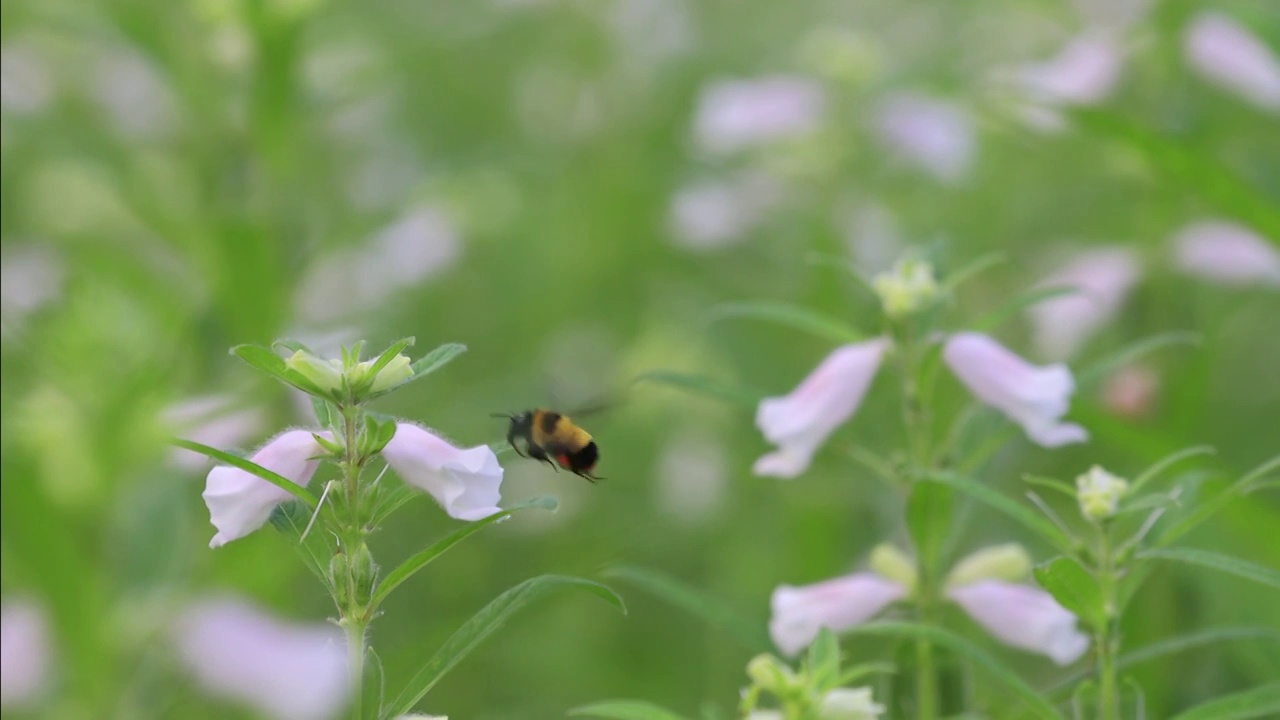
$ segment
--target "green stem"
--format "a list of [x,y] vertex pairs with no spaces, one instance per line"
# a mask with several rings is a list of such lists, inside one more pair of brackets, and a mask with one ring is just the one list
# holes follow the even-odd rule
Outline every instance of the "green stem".
[[[918,716],[921,720],[932,720],[938,717],[939,705],[938,684],[932,645],[928,639],[921,637],[916,642]],[[918,612],[920,622],[925,625],[933,625],[934,621],[928,604],[922,600]]]
[[1117,720],[1117,695],[1118,687],[1115,654],[1115,570],[1106,528],[1098,527],[1098,554],[1099,560],[1098,577],[1099,587],[1103,602],[1103,624],[1096,630],[1095,643],[1098,662],[1099,684],[1099,720]]
[[343,621],[347,636],[350,678],[352,685],[352,720],[361,720],[363,713],[363,696],[364,676],[365,640],[367,623],[356,614],[352,614]]

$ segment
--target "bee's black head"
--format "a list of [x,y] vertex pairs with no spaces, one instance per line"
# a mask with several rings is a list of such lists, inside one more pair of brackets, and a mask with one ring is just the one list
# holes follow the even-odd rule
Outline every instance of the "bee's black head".
[[492,413],[491,417],[507,418],[511,424],[511,430],[514,432],[521,432],[531,427],[532,414],[529,410],[521,413]]

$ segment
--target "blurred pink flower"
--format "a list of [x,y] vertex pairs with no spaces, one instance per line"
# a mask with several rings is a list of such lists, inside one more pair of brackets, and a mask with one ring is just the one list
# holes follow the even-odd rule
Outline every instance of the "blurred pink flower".
[[757,409],[756,423],[768,441],[778,446],[777,450],[758,459],[753,468],[756,475],[790,478],[796,477],[808,467],[814,454],[836,428],[849,419],[859,406],[880,365],[883,354],[889,343],[884,338],[841,346],[835,350],[788,396],[765,398]]
[[1044,287],[1075,287],[1078,292],[1034,305],[1027,311],[1033,326],[1034,340],[1040,356],[1055,360],[1062,360],[1073,356],[1096,330],[1114,317],[1140,273],[1139,259],[1134,251],[1121,247],[1105,247],[1085,251],[1062,265],[1039,284]]
[[1199,14],[1187,28],[1184,38],[1184,51],[1191,68],[1207,80],[1238,94],[1257,106],[1272,112],[1280,111],[1280,60],[1270,48],[1240,23],[1223,13],[1211,11]]
[[184,664],[209,694],[251,706],[274,720],[323,720],[336,717],[345,709],[350,689],[346,643],[339,629],[326,623],[303,624],[281,622],[242,600],[231,598],[216,598],[197,603],[184,612],[175,629],[175,641]]
[[680,189],[673,198],[670,213],[670,223],[673,239],[680,245],[691,250],[706,251],[721,249],[741,241],[764,220],[769,210],[779,200],[780,190],[774,179],[761,173],[752,173],[725,180],[696,182]]
[[456,447],[424,428],[408,423],[399,423],[394,437],[382,451],[384,458],[404,481],[432,495],[452,518],[475,521],[499,512],[500,490],[504,472],[492,450],[486,444],[467,449]]
[[1188,225],[1176,234],[1173,241],[1176,264],[1185,272],[1223,285],[1246,285],[1253,284],[1280,286],[1280,254],[1271,243],[1247,227],[1224,220],[1205,220]]
[[1054,57],[1046,61],[1025,66],[1019,73],[1021,83],[1032,95],[1034,99],[1053,104],[1065,103],[1086,105],[1098,103],[1110,94],[1120,76],[1122,61],[1121,53],[1113,39],[1101,33],[1086,33],[1073,39]]
[[773,75],[747,80],[725,80],[712,83],[704,88],[699,99],[694,125],[694,141],[700,149],[713,154],[731,153],[754,146],[804,135],[814,130],[819,124],[826,107],[826,99],[821,85],[815,80],[801,76]]
[[1022,427],[1031,440],[1044,447],[1053,447],[1085,441],[1089,435],[1078,425],[1061,422],[1061,418],[1068,410],[1070,396],[1074,391],[1074,381],[1069,369],[1061,364],[1038,367],[1030,364],[988,336],[972,332],[962,332],[951,336],[946,342],[943,355],[948,366],[980,401],[1000,411]]
[[[209,472],[203,497],[210,512],[211,521],[218,531],[209,544],[212,549],[249,534],[265,524],[276,506],[293,498],[288,492],[244,470],[227,466],[217,466]],[[309,484],[318,466],[318,456],[325,452],[308,430],[291,430],[279,434],[264,445],[250,458],[254,463],[273,471],[304,487]]]
[[0,708],[9,709],[30,708],[40,701],[49,685],[50,659],[52,645],[44,609],[30,600],[22,599],[5,602],[0,608]]
[[997,580],[984,580],[948,589],[947,595],[996,638],[1007,645],[1047,656],[1059,665],[1066,665],[1078,659],[1089,647],[1089,638],[1076,629],[1076,617],[1056,602],[1047,592],[1031,586]]
[[774,642],[785,655],[794,656],[811,643],[824,626],[837,634],[864,623],[892,603],[907,596],[907,591],[902,585],[871,572],[860,572],[805,586],[781,585],[774,590],[771,599],[771,617],[768,630]]
[[882,144],[906,161],[929,173],[938,180],[947,183],[956,183],[967,175],[975,153],[976,140],[972,121],[967,111],[955,103],[924,94],[912,92],[898,92],[881,101],[876,111],[874,126]]
[[1120,369],[1109,377],[1103,389],[1103,403],[1110,412],[1120,417],[1138,419],[1150,414],[1159,391],[1160,383],[1158,375],[1149,366],[1131,365]]
[[[205,445],[221,449],[238,447],[261,432],[266,422],[265,415],[261,409],[253,407],[236,408],[234,398],[211,395],[186,399],[167,408],[162,415],[162,420],[171,427],[178,428],[177,432],[183,437]],[[197,452],[175,447],[170,454],[170,462],[185,470],[193,471],[205,468],[211,460]]]

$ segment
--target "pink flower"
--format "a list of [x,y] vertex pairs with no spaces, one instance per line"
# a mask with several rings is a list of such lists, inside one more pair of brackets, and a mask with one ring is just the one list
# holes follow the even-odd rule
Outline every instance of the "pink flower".
[[1103,390],[1103,403],[1110,412],[1120,417],[1136,419],[1148,416],[1156,401],[1160,386],[1160,380],[1155,371],[1145,366],[1131,365],[1120,369],[1109,377]]
[[883,144],[906,161],[929,173],[941,182],[951,183],[959,181],[967,174],[973,159],[976,143],[971,118],[963,108],[953,103],[919,93],[903,92],[892,95],[883,101],[877,109],[875,128]]
[[846,345],[834,350],[790,395],[763,399],[758,407],[756,422],[768,441],[778,446],[778,450],[762,457],[755,464],[753,470],[758,475],[786,478],[796,477],[808,467],[814,454],[836,428],[850,418],[860,404],[879,366],[888,341],[876,339],[869,341]]
[[1027,66],[1019,73],[1023,85],[1038,99],[1051,104],[1065,103],[1086,105],[1098,103],[1109,95],[1120,76],[1122,56],[1114,41],[1102,34],[1086,34],[1073,39],[1053,58],[1044,62]]
[[345,709],[350,689],[346,643],[339,629],[326,623],[302,624],[281,622],[243,601],[231,598],[220,598],[197,603],[184,612],[175,629],[175,639],[182,661],[207,693],[245,704],[276,720],[322,720],[335,717]]
[[670,210],[670,226],[673,238],[680,246],[697,251],[711,251],[725,248],[745,239],[766,218],[769,211],[779,198],[779,188],[773,178],[758,172],[721,181],[699,182],[682,187],[673,198]]
[[715,154],[731,153],[754,146],[807,134],[817,127],[825,110],[826,98],[819,83],[806,77],[775,75],[748,80],[731,80],[715,82],[704,89],[699,100],[694,126],[695,143],[704,151]]
[[504,472],[492,450],[486,445],[465,449],[458,448],[422,427],[407,423],[398,423],[395,435],[382,451],[384,458],[404,481],[431,494],[450,516],[457,519],[475,521],[499,512],[500,488]]
[[944,358],[949,367],[980,401],[1000,411],[1022,427],[1031,440],[1047,448],[1085,441],[1089,435],[1081,426],[1060,421],[1068,409],[1070,396],[1074,391],[1074,381],[1069,369],[1061,364],[1038,367],[1030,364],[988,336],[972,332],[962,332],[949,337],[944,348]]
[[[218,466],[209,472],[203,497],[210,512],[211,521],[218,531],[209,544],[212,549],[249,534],[265,524],[276,506],[293,498],[290,493],[246,471],[234,467]],[[309,484],[318,466],[318,458],[324,451],[308,430],[290,430],[278,435],[263,446],[250,458],[253,462],[286,478],[303,487]]]
[[1247,227],[1224,220],[1205,220],[1188,225],[1174,236],[1174,248],[1176,263],[1185,272],[1215,282],[1227,285],[1245,285],[1254,284],[1280,286],[1280,254],[1269,242]]
[[1246,28],[1225,14],[1217,12],[1204,12],[1197,16],[1187,29],[1184,38],[1184,51],[1191,68],[1208,80],[1238,94],[1259,107],[1272,112],[1280,111],[1280,61],[1268,47]]
[[49,683],[50,658],[52,646],[46,617],[42,607],[27,600],[19,600],[5,603],[0,609],[0,708],[8,709],[31,708],[41,700]]
[[1066,665],[1079,658],[1089,646],[1089,638],[1076,629],[1076,617],[1061,606],[1045,591],[1025,585],[997,580],[985,580],[949,589],[947,595],[957,603],[977,622],[1000,641],[1010,646],[1046,655],[1059,665]]
[[1106,247],[1083,252],[1044,279],[1040,284],[1047,287],[1074,287],[1078,292],[1034,305],[1027,311],[1033,325],[1035,343],[1042,356],[1057,360],[1068,358],[1077,352],[1093,332],[1110,320],[1118,311],[1129,291],[1138,278],[1140,270],[1138,259],[1133,251],[1119,247]]
[[815,639],[821,628],[825,627],[836,633],[843,632],[867,621],[893,602],[906,597],[907,591],[902,585],[871,572],[861,572],[801,587],[782,585],[774,590],[771,600],[772,615],[769,625],[770,636],[784,654],[792,656],[798,653]]

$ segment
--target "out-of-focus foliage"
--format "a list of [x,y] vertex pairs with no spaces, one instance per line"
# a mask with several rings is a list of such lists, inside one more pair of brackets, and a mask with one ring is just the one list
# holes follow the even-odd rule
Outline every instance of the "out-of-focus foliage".
[[[1194,330],[1201,342],[1164,346],[1137,367],[1145,394],[1121,384],[1128,366],[1081,383],[1070,417],[1091,430],[1090,443],[1049,452],[1020,441],[980,470],[990,487],[1019,494],[1024,473],[1073,478],[1095,462],[1125,473],[1189,445],[1211,444],[1218,453],[1181,471],[1202,473],[1205,493],[1276,454],[1280,296],[1274,287],[1219,285],[1181,271],[1174,245],[1194,222],[1228,221],[1280,242],[1280,149],[1276,108],[1207,79],[1187,53],[1189,31],[1212,5],[1277,52],[1280,9],[1257,1],[704,2],[666,0],[429,2],[9,0],[0,8],[3,78],[0,232],[3,238],[2,596],[43,606],[53,644],[52,717],[227,717],[240,709],[211,705],[171,658],[168,619],[191,600],[234,591],[293,619],[319,621],[333,610],[281,535],[265,531],[212,552],[201,492],[208,465],[166,444],[172,435],[249,450],[281,426],[312,423],[311,404],[245,369],[226,348],[293,335],[322,350],[365,337],[373,348],[412,334],[426,347],[463,341],[468,355],[375,409],[443,428],[465,445],[500,441],[505,427],[489,413],[613,401],[608,412],[582,419],[601,445],[600,486],[507,455],[506,501],[556,494],[560,512],[517,517],[459,547],[387,602],[373,638],[391,693],[464,621],[503,590],[537,573],[595,576],[612,563],[656,568],[727,602],[762,629],[772,587],[837,575],[894,532],[897,500],[842,448],[894,446],[902,432],[894,399],[872,388],[867,405],[796,481],[752,477],[751,464],[766,448],[752,424],[752,410],[629,380],[658,367],[774,394],[786,392],[831,348],[828,340],[756,322],[708,322],[720,302],[786,300],[867,330],[873,301],[809,254],[827,253],[879,271],[907,246],[952,269],[993,250],[1010,258],[964,285],[951,313],[970,324],[1054,270],[1068,249],[1121,244],[1136,257],[1137,277],[1115,316],[1077,351],[1083,367],[1146,335]],[[704,702],[731,712],[753,651],[722,631],[620,582],[631,612],[624,618],[591,598],[566,596],[535,606],[453,671],[431,694],[431,711],[457,718],[547,718],[606,697],[644,697],[692,715]],[[1122,630],[1126,649],[1225,624],[1280,625],[1273,588],[1173,561],[1155,569]],[[1275,678],[1276,645],[1235,638],[1134,667],[1154,718]],[[1193,546],[1280,567],[1275,486],[1236,502],[1195,532]],[[1094,81],[1065,93],[1079,104],[1034,102],[1027,71],[1080,36],[1103,38]],[[455,523],[419,499],[370,542],[392,564],[448,533]],[[705,119],[743,80],[770,78],[777,141],[760,142],[732,121]],[[1031,538],[1014,522],[973,504],[966,527],[972,545]],[[853,663],[883,657],[896,639],[859,635],[844,643]],[[1045,688],[1066,676],[1042,659],[1017,656],[1027,682]],[[1012,347],[1029,347],[1031,331],[1020,314],[992,330]],[[944,378],[940,402],[960,408],[965,393]],[[975,631],[972,641],[1012,656]]]

